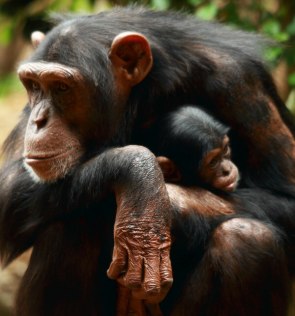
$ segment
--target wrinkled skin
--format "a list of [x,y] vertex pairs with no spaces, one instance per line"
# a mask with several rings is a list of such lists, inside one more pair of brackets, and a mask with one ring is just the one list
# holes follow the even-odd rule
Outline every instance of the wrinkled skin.
[[[108,276],[113,279],[118,279],[120,283],[126,286],[132,290],[134,296],[139,299],[145,299],[149,302],[159,302],[164,298],[172,284],[172,271],[169,255],[170,257],[171,238],[170,234],[171,226],[171,215],[169,212],[171,208],[169,198],[164,199],[163,197],[167,196],[166,187],[162,179],[162,174],[157,174],[158,179],[156,191],[149,202],[144,199],[135,199],[133,194],[126,194],[125,186],[120,188],[116,191],[117,213],[114,228],[114,249],[112,262],[108,270]],[[162,210],[166,210],[166,214],[163,214]],[[139,165],[145,161],[140,161]]]

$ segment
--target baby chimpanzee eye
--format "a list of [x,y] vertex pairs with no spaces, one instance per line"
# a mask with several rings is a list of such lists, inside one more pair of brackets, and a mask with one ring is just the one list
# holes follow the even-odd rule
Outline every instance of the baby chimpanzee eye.
[[215,156],[214,158],[209,161],[208,166],[213,169],[217,168],[217,167],[219,164],[220,159],[219,156]]

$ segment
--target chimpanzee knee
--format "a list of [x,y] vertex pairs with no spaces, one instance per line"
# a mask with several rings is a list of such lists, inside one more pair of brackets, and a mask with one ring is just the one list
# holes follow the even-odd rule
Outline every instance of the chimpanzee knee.
[[214,232],[204,257],[191,277],[182,297],[174,310],[173,315],[195,315],[234,316],[275,315],[279,316],[286,315],[287,311],[288,274],[282,244],[280,233],[272,226],[253,219],[235,218],[222,223]]

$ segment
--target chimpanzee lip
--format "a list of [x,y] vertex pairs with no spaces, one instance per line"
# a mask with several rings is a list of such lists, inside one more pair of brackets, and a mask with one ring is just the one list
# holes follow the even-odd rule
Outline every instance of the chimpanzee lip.
[[55,161],[57,159],[63,159],[72,153],[69,152],[64,152],[60,153],[55,153],[45,154],[47,155],[35,153],[24,155],[25,161],[25,163],[31,166],[37,166],[43,163],[51,163],[51,161]]
[[228,191],[231,191],[235,189],[236,185],[237,184],[233,181],[231,182],[230,183],[225,185],[224,189]]
[[223,189],[227,191],[231,191],[235,190],[236,186],[237,187],[239,180],[239,176],[237,180],[236,177],[233,176],[233,177],[230,178],[223,187],[225,188]]
[[24,155],[25,160],[28,161],[41,160],[45,160],[49,159],[56,158],[63,155],[63,153],[54,153],[50,154],[45,154],[47,155],[41,154],[30,154]]

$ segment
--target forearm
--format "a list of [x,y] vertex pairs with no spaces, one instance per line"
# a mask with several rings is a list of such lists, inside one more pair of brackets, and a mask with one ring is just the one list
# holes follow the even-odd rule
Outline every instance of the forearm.
[[171,227],[171,206],[162,174],[155,157],[148,149],[140,146],[128,146],[120,148],[109,149],[81,166],[73,176],[73,183],[72,188],[77,199],[91,200],[100,199],[109,192],[114,192],[117,203],[117,209],[114,230],[114,244],[113,259],[108,272],[109,278],[119,279],[123,285],[133,289],[133,295],[139,298],[146,299],[151,302],[158,302],[164,298],[172,282],[172,273],[169,254],[171,243],[170,231]]
[[[99,200],[110,191],[120,195],[124,192],[130,194],[130,202],[139,206],[142,202],[142,195],[152,195],[156,194],[159,188],[159,183],[164,183],[162,173],[158,166],[154,155],[147,149],[141,146],[127,146],[125,147],[108,149],[97,156],[87,161],[76,169],[73,174],[72,187],[73,192],[72,195],[77,197],[77,199],[84,197],[93,200]],[[140,186],[145,191],[139,190]]]

